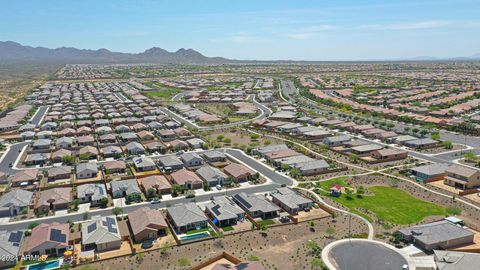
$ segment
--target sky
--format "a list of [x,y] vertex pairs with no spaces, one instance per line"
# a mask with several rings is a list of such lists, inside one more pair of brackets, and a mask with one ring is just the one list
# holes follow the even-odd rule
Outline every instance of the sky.
[[63,46],[90,49],[106,48],[113,51],[138,53],[155,46],[171,51],[181,48],[192,48],[208,56],[220,56],[234,59],[251,60],[373,60],[402,59],[427,56],[444,58],[462,56],[469,56],[480,53],[480,0],[405,0],[391,1],[361,0],[241,0],[177,1],[129,0],[72,0],[68,1],[38,0],[1,0],[0,5],[0,41],[10,40],[26,45],[54,48]]

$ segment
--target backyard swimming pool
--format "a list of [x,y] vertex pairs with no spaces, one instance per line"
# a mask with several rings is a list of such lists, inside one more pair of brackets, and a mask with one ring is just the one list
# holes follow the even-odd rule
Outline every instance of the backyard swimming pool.
[[61,267],[63,259],[57,259],[59,260],[54,260],[38,263],[30,265],[27,268],[27,270],[44,270],[57,269]]
[[210,236],[210,233],[207,231],[199,233],[183,236],[180,239],[183,241],[195,240],[198,239]]

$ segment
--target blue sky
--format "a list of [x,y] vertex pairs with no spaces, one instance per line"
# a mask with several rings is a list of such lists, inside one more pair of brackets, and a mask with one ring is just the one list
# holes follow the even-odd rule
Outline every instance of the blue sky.
[[271,0],[175,1],[77,0],[65,1],[1,0],[0,5],[0,40],[12,40],[26,45],[50,47],[68,46],[93,49],[106,48],[114,51],[139,52],[154,46],[174,51],[180,48],[193,48],[208,56],[223,56],[228,58],[269,60],[282,59],[305,60],[344,60],[393,59],[426,56],[444,57],[467,56],[480,53],[480,0],[463,0],[447,1],[441,0],[357,1]]

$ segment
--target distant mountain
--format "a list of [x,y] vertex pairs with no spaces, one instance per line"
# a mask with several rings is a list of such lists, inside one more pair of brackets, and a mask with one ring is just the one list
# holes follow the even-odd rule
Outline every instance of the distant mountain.
[[155,47],[148,49],[141,53],[129,53],[113,52],[103,48],[98,50],[80,49],[69,47],[63,47],[52,49],[41,47],[37,47],[25,46],[15,42],[10,41],[0,42],[0,61],[44,61],[57,62],[80,63],[159,63],[188,64],[221,63],[225,63],[233,61],[228,59],[219,57],[207,57],[192,49],[180,49],[175,52],[169,52],[161,48]]

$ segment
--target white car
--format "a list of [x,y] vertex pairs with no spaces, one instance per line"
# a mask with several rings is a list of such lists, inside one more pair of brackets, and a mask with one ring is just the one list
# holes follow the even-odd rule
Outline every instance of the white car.
[[216,189],[219,190],[223,189],[222,188],[222,186],[220,185],[216,185]]

